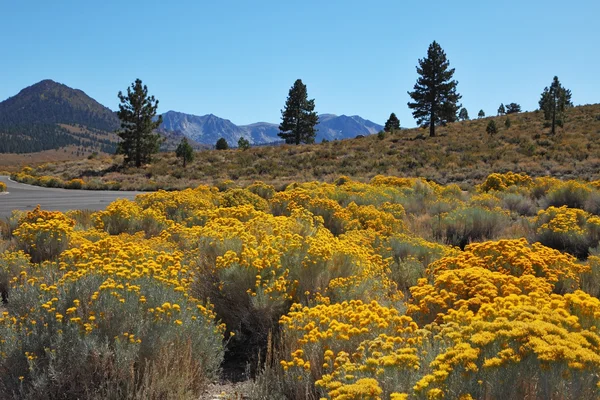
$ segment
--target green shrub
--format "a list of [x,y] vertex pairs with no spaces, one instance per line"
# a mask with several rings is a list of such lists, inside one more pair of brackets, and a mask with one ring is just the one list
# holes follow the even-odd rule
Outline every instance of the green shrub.
[[454,210],[444,216],[434,228],[434,237],[447,243],[453,246],[457,246],[463,249],[468,243],[479,241],[497,239],[510,220],[505,211],[495,209],[491,210],[479,207],[471,207],[469,208],[462,208]]
[[586,185],[576,181],[567,181],[562,184],[550,189],[546,195],[545,200],[547,206],[552,206],[556,207],[565,206],[572,208],[584,209],[587,202],[591,195],[592,190]]

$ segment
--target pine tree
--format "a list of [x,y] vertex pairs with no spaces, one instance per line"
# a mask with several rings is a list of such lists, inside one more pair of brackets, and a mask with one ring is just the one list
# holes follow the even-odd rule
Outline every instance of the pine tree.
[[551,121],[551,132],[554,136],[556,124],[562,128],[564,121],[564,114],[566,109],[573,106],[571,99],[571,91],[563,87],[559,81],[557,76],[555,76],[551,85],[545,88],[541,96],[539,103],[540,110],[544,111],[544,118]]
[[396,115],[392,112],[389,117],[385,124],[384,129],[385,132],[392,132],[396,130],[400,130],[400,122]]
[[429,126],[430,136],[435,136],[435,126],[449,122],[455,122],[457,118],[457,113],[460,106],[458,102],[462,96],[456,92],[457,81],[452,79],[455,69],[449,69],[449,63],[443,50],[435,40],[428,48],[427,57],[418,61],[417,71],[420,76],[417,80],[413,92],[408,92],[414,102],[409,102],[408,106],[413,110],[413,116],[422,127]]
[[467,109],[463,107],[460,111],[458,117],[460,120],[465,121],[470,119],[468,113]]
[[314,99],[308,101],[306,85],[303,84],[301,79],[297,79],[289,92],[285,105],[285,109],[281,110],[282,116],[282,121],[279,127],[279,131],[278,136],[285,139],[286,143],[293,143],[297,145],[301,143],[314,143],[316,132],[315,126],[318,124],[318,115],[314,110],[315,106]]
[[181,141],[176,149],[176,156],[182,159],[183,164],[183,168],[185,168],[188,162],[192,162],[194,158],[194,152],[192,147],[185,136]]
[[118,146],[118,152],[125,155],[124,163],[127,164],[133,161],[136,167],[140,167],[144,163],[148,163],[151,159],[151,155],[158,152],[161,141],[160,135],[152,132],[162,124],[162,115],[155,121],[153,120],[156,115],[158,105],[158,101],[152,96],[148,96],[148,90],[146,85],[142,85],[141,79],[136,79],[135,83],[128,87],[126,96],[120,90],[118,96],[120,100],[118,116],[121,121],[121,129],[117,131],[118,136],[122,139]]
[[486,128],[486,132],[491,135],[493,135],[497,133],[498,131],[497,126],[494,120],[490,120]]
[[478,118],[484,118],[485,116],[485,112],[481,109],[478,114]]
[[515,103],[511,103],[506,106],[506,114],[519,113],[521,112],[521,107],[519,104]]
[[227,141],[223,138],[219,138],[217,141],[215,146],[216,150],[225,150],[229,149],[229,146]]
[[498,115],[502,115],[506,114],[506,110],[504,105],[502,102],[498,109]]
[[244,137],[240,137],[238,141],[238,148],[242,150],[246,150],[250,148],[250,142],[246,139]]

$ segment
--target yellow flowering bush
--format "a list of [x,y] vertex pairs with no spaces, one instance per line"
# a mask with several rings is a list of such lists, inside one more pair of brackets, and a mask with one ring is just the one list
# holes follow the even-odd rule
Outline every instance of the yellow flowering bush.
[[5,192],[7,191],[7,187],[5,183],[1,182],[0,183],[0,192]]
[[142,208],[135,202],[124,199],[119,199],[107,206],[106,210],[100,211],[95,215],[95,227],[98,229],[103,229],[113,236],[122,233],[134,233],[144,231],[147,236],[154,236],[159,234],[169,226],[169,223],[165,216],[158,210],[154,208]]
[[330,391],[338,388],[332,381],[340,375],[340,371],[350,359],[350,355],[358,351],[365,351],[364,342],[387,336],[398,337],[402,335],[411,343],[410,334],[416,330],[417,326],[410,317],[401,315],[397,309],[383,306],[374,300],[369,303],[354,300],[330,305],[322,304],[312,307],[303,307],[299,304],[295,304],[287,315],[283,316],[280,321],[283,327],[284,341],[290,350],[290,359],[279,362],[286,374],[306,379],[317,384],[315,390],[320,391],[319,385]]
[[[222,364],[234,379],[247,363],[263,385],[261,398],[391,399],[598,398],[600,341],[600,279],[598,255],[600,220],[588,201],[586,210],[552,206],[537,212],[552,199],[568,199],[566,187],[596,194],[593,185],[509,173],[490,175],[476,192],[420,179],[376,176],[367,184],[343,176],[332,183],[315,182],[293,183],[278,193],[274,187],[259,181],[242,190],[232,181],[173,192],[158,191],[137,196],[134,201],[117,200],[102,211],[49,212],[40,210],[15,214],[4,223],[0,254],[0,351],[0,394],[23,398],[103,398],[199,398],[204,383],[217,378]],[[23,169],[20,177],[53,185],[39,170]],[[525,239],[494,239],[527,236],[539,241],[531,244]]]
[[[216,317],[211,307],[189,295],[189,288],[194,274],[181,261],[181,253],[154,250],[156,244],[139,236],[114,236],[64,251],[57,262],[44,264],[39,269],[25,269],[11,281],[8,310],[0,320],[1,336],[12,338],[10,343],[0,342],[0,368],[5,372],[0,379],[0,389],[13,391],[26,398],[42,392],[53,398],[52,393],[79,398],[93,394],[100,397],[137,398],[137,391],[143,389],[148,397],[158,398],[178,392],[183,396],[198,395],[205,384],[217,377],[223,355],[223,326],[216,323]],[[165,382],[178,386],[161,385],[159,381],[152,382],[162,374]],[[22,256],[11,257],[12,264]]]
[[561,393],[569,399],[595,398],[599,395],[600,338],[594,327],[582,323],[576,315],[569,312],[569,308],[582,308],[571,299],[586,295],[579,292],[569,295],[541,295],[535,292],[527,295],[512,295],[497,298],[482,305],[478,312],[469,311],[466,306],[458,310],[452,310],[444,318],[444,323],[433,327],[434,339],[444,346],[430,365],[432,371],[424,376],[415,384],[414,389],[417,394],[440,397],[469,394],[474,398],[552,398],[555,393]]
[[76,178],[74,179],[72,179],[64,183],[64,187],[68,189],[82,189],[85,185],[85,181],[82,180],[84,179]]
[[589,252],[589,248],[598,246],[600,238],[600,217],[592,215],[583,210],[571,208],[565,206],[557,207],[551,206],[544,210],[540,210],[536,217],[532,218],[535,231],[535,238],[545,245],[559,250],[568,252],[580,258],[585,259]]
[[497,173],[490,174],[486,179],[477,189],[482,192],[497,191],[505,191],[511,186],[516,186],[526,188],[533,186],[533,180],[528,175],[520,173],[517,174],[509,171],[509,172],[503,174]]
[[28,212],[20,218],[17,229],[13,233],[17,239],[19,247],[31,256],[33,262],[38,262],[55,258],[64,250],[68,247],[69,237],[73,231],[74,221],[59,212],[52,212],[41,210],[39,205],[33,210]]
[[427,270],[428,277],[433,277],[445,270],[467,268],[476,266],[490,270],[519,277],[525,275],[531,275],[543,278],[555,287],[556,291],[572,290],[578,287],[580,274],[588,270],[586,266],[576,262],[575,258],[571,256],[537,243],[529,244],[525,238],[508,240],[506,239],[497,241],[471,244],[455,257],[447,257],[431,264]]

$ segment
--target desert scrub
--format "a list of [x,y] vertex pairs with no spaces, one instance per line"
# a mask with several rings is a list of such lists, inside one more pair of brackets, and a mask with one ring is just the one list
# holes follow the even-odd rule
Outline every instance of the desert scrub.
[[508,212],[498,207],[491,209],[485,208],[478,206],[472,207],[462,207],[440,215],[434,226],[434,237],[450,245],[460,247],[462,250],[468,243],[498,238],[509,223],[510,217]]
[[529,188],[533,185],[533,180],[528,175],[519,173],[508,172],[503,174],[495,173],[489,175],[483,183],[476,188],[481,192],[498,191],[506,191],[509,187],[514,186]]
[[444,257],[457,254],[459,249],[436,243],[427,241],[418,237],[405,234],[395,234],[388,239],[385,248],[384,255],[392,257],[393,261],[390,266],[391,276],[401,290],[408,293],[408,288],[417,284],[418,279],[424,277],[426,269],[430,263]]
[[169,226],[169,222],[159,210],[152,208],[148,208],[144,209],[135,202],[123,199],[119,199],[112,203],[103,211],[99,211],[94,216],[96,229],[105,229],[110,235],[117,235],[121,233],[127,233],[131,234],[142,231],[149,237],[158,235]]
[[[288,388],[292,393],[301,391],[307,380],[311,383],[321,380],[324,375],[350,360],[349,356],[357,351],[364,342],[386,335],[404,336],[408,337],[418,328],[411,318],[400,314],[399,310],[383,306],[374,300],[369,303],[354,300],[330,305],[322,304],[312,307],[303,307],[299,304],[292,306],[289,313],[281,318],[283,330],[283,341],[290,352],[288,358],[279,362],[290,382],[296,381],[295,385]],[[332,387],[322,382],[312,389],[313,396],[324,395],[326,391],[321,387]]]
[[1,182],[0,183],[0,194],[1,192],[5,192],[7,191],[7,187],[5,183]]
[[152,209],[160,212],[166,219],[178,222],[182,222],[191,217],[198,211],[213,209],[219,204],[220,196],[217,189],[206,186],[199,186],[194,189],[186,189],[181,191],[167,192],[161,190],[153,193],[149,193],[136,196],[135,202],[142,210]]
[[557,292],[571,291],[579,288],[580,274],[587,271],[588,267],[577,262],[573,256],[542,245],[538,243],[529,244],[525,239],[515,239],[511,240],[503,240],[472,244],[466,247],[464,251],[454,256],[443,258],[431,264],[427,269],[426,273],[431,279],[446,270],[468,268],[477,266],[490,270],[519,277],[526,275],[531,275],[542,278],[554,286],[553,290]]
[[532,219],[535,232],[535,239],[547,246],[572,254],[581,259],[587,258],[590,248],[598,246],[600,238],[600,217],[591,215],[583,210],[570,208],[566,206],[558,207],[551,206],[548,209],[539,211],[536,217]]
[[84,187],[85,183],[86,182],[82,180],[84,179],[76,178],[65,182],[64,187],[68,189],[81,189]]
[[[162,283],[153,277],[142,276],[137,278],[100,274],[92,269],[83,272],[79,266],[77,273],[68,272],[62,277],[47,271],[44,278],[13,287],[6,314],[0,319],[0,330],[11,339],[9,343],[0,344],[0,364],[4,372],[0,380],[0,392],[22,398],[78,398],[85,397],[108,398],[139,398],[139,390],[144,391],[147,398],[192,398],[199,395],[204,384],[217,377],[223,355],[222,340],[222,328],[217,325],[211,310],[182,291]],[[162,388],[152,385],[160,369]],[[184,366],[189,370],[181,371],[177,368],[162,369],[169,364],[173,366]]]
[[20,218],[18,226],[13,233],[17,239],[18,247],[31,256],[33,262],[39,262],[56,258],[58,255],[68,247],[69,236],[73,231],[74,221],[63,214],[59,212],[51,212],[41,210],[39,205],[33,210],[28,212]]
[[547,205],[557,207],[565,206],[572,208],[583,209],[591,195],[593,189],[590,185],[576,181],[572,181],[562,182],[552,187],[547,193],[544,200]]
[[[444,344],[436,349],[437,356],[430,365],[432,371],[421,378],[414,387],[415,394],[423,396],[452,396],[469,395],[473,398],[528,398],[553,398],[555,393],[560,393],[570,399],[598,397],[598,383],[597,372],[600,368],[600,358],[597,347],[600,339],[589,324],[579,322],[576,315],[582,313],[582,303],[590,297],[581,291],[571,295],[541,296],[537,293],[494,298],[492,302],[484,303],[476,314],[465,307],[448,313],[442,325],[431,326],[433,334]],[[513,382],[509,386],[502,382]]]

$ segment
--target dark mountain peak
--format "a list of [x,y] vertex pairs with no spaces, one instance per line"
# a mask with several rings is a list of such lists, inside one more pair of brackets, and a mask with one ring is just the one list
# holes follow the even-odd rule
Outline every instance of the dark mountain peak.
[[0,103],[0,124],[5,125],[52,124],[83,125],[92,128],[110,132],[120,127],[118,119],[112,111],[99,103],[81,90],[71,88],[64,84],[56,82],[50,79],[46,79],[23,89],[17,94]]

